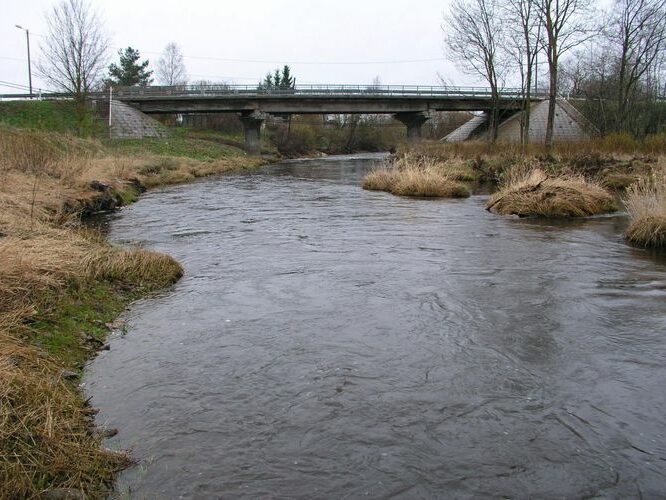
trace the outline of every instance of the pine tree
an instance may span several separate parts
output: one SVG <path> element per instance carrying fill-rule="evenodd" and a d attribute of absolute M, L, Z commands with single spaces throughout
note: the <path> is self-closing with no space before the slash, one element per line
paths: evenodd
<path fill-rule="evenodd" d="M 290 89 L 294 88 L 295 84 L 295 79 L 291 76 L 290 72 L 290 68 L 288 65 L 284 65 L 282 72 L 281 80 L 278 88 L 285 89 Z"/>
<path fill-rule="evenodd" d="M 271 73 L 267 73 L 264 79 L 259 85 L 259 89 L 262 90 L 269 90 L 273 88 L 274 86 L 273 81 L 273 77 Z"/>
<path fill-rule="evenodd" d="M 139 86 L 143 87 L 148 86 L 152 83 L 152 70 L 148 70 L 149 61 L 147 60 L 140 62 L 140 55 L 139 51 L 128 46 L 126 49 L 118 51 L 119 57 L 119 64 L 111 63 L 108 69 L 109 77 L 105 82 L 108 86 Z"/>
<path fill-rule="evenodd" d="M 285 65 L 282 70 L 276 68 L 273 73 L 267 73 L 263 80 L 259 83 L 258 88 L 260 90 L 289 89 L 295 88 L 295 78 L 291 74 L 290 66 Z"/>

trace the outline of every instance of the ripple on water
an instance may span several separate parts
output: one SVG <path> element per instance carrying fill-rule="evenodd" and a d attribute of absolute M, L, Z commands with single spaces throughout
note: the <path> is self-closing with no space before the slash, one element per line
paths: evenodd
<path fill-rule="evenodd" d="M 485 195 L 462 200 L 414 200 L 361 190 L 357 183 L 372 161 L 348 159 L 288 162 L 253 173 L 222 177 L 152 192 L 112 219 L 112 239 L 138 242 L 169 253 L 185 264 L 185 277 L 169 292 L 136 304 L 128 314 L 129 332 L 112 340 L 112 350 L 99 356 L 88 370 L 86 384 L 103 421 L 122 430 L 109 445 L 131 447 L 145 465 L 123 474 L 120 485 L 137 497 L 285 497 L 306 498 L 357 497 L 608 497 L 659 496 L 664 490 L 666 381 L 666 260 L 660 255 L 627 247 L 620 238 L 627 221 L 623 215 L 572 221 L 546 221 L 503 218 L 484 211 Z"/>

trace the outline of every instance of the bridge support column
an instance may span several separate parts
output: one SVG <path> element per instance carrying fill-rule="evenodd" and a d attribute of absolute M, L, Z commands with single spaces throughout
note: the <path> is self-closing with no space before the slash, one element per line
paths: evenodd
<path fill-rule="evenodd" d="M 395 119 L 404 124 L 407 128 L 407 140 L 410 142 L 416 142 L 420 140 L 422 136 L 422 125 L 430 118 L 426 112 L 401 112 L 393 115 Z"/>
<path fill-rule="evenodd" d="M 245 144 L 248 152 L 257 155 L 261 153 L 261 127 L 266 117 L 265 113 L 258 111 L 254 111 L 250 112 L 245 112 L 240 114 L 239 116 L 244 128 L 245 136 Z"/>

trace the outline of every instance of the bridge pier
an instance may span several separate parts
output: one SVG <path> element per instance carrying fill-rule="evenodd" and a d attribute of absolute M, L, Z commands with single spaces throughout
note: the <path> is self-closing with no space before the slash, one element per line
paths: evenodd
<path fill-rule="evenodd" d="M 242 122 L 244 128 L 245 138 L 245 144 L 248 152 L 255 154 L 261 154 L 261 127 L 266 118 L 266 114 L 259 111 L 252 111 L 250 112 L 244 112 L 239 114 L 240 121 Z"/>
<path fill-rule="evenodd" d="M 422 136 L 422 125 L 430 118 L 426 112 L 401 112 L 393 115 L 394 118 L 404 124 L 407 128 L 407 140 L 410 142 L 416 142 L 420 140 Z"/>

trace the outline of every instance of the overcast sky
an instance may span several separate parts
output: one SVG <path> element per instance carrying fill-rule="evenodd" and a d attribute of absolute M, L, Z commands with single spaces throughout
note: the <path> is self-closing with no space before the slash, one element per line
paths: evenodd
<path fill-rule="evenodd" d="M 189 0 L 90 0 L 100 14 L 111 41 L 110 62 L 117 59 L 116 49 L 129 46 L 139 49 L 143 57 L 155 61 L 166 44 L 174 40 L 182 49 L 190 81 L 203 79 L 243 84 L 255 84 L 269 71 L 286 63 L 290 65 L 299 83 L 369 84 L 377 75 L 383 84 L 438 84 L 438 73 L 454 84 L 473 84 L 479 81 L 460 72 L 445 58 L 441 25 L 448 0 L 339 0 L 324 2 L 297 0 Z M 40 57 L 39 45 L 45 32 L 45 15 L 55 4 L 54 0 L 3 1 L 0 29 L 0 81 L 27 85 L 26 34 L 15 27 L 17 23 L 30 29 L 33 62 Z M 33 81 L 35 87 L 47 86 L 35 75 Z M 12 92 L 8 87 L 0 87 L 0 92 Z"/>

